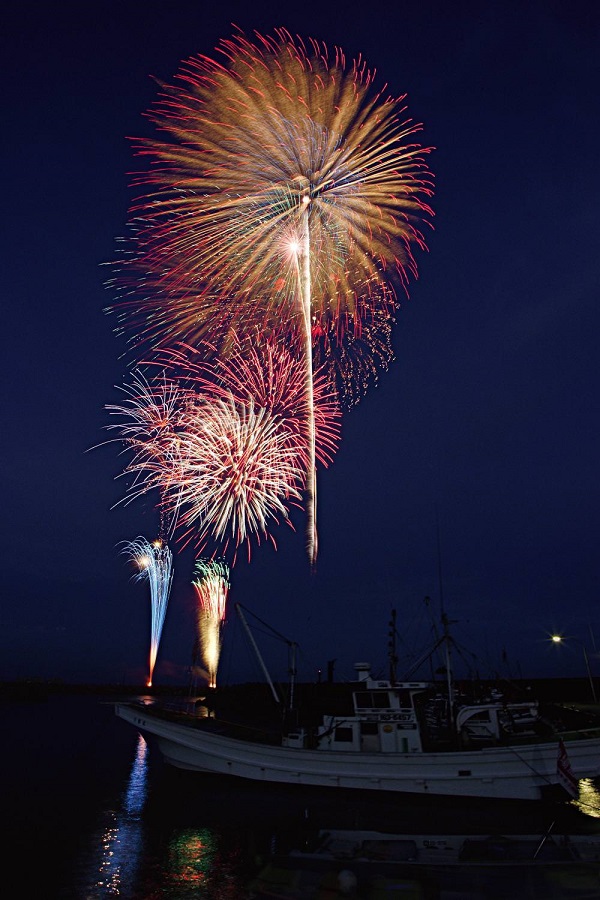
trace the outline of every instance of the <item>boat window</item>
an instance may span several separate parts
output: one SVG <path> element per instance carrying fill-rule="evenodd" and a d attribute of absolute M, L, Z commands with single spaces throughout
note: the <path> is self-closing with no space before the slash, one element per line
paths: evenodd
<path fill-rule="evenodd" d="M 356 708 L 373 709 L 386 709 L 390 708 L 389 696 L 387 691 L 358 691 L 355 695 Z"/>
<path fill-rule="evenodd" d="M 399 699 L 400 708 L 405 709 L 411 709 L 413 705 L 410 691 L 406 690 L 397 690 L 396 693 Z"/>
<path fill-rule="evenodd" d="M 371 708 L 371 692 L 362 691 L 355 694 L 355 702 L 357 708 Z"/>
<path fill-rule="evenodd" d="M 337 727 L 335 730 L 335 734 L 334 738 L 336 742 L 352 742 L 353 738 L 352 727 Z"/>
<path fill-rule="evenodd" d="M 379 708 L 390 708 L 390 701 L 389 696 L 387 691 L 382 692 L 375 692 L 373 695 L 374 704 L 373 702 L 374 707 Z"/>
<path fill-rule="evenodd" d="M 361 735 L 374 735 L 378 734 L 378 722 L 363 722 L 360 726 Z"/>
<path fill-rule="evenodd" d="M 490 712 L 487 710 L 475 713 L 467 718 L 465 721 L 471 722 L 476 721 L 483 721 L 487 722 L 491 721 Z"/>

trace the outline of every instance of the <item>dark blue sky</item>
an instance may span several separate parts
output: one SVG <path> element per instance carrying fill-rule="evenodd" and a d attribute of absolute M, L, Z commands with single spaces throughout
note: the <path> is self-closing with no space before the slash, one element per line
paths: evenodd
<path fill-rule="evenodd" d="M 587 642 L 600 633 L 598 460 L 600 453 L 598 352 L 600 67 L 600 8 L 594 0 L 529 0 L 525 2 L 409 2 L 259 4 L 111 1 L 14 4 L 0 35 L 4 93 L 2 154 L 4 372 L 1 506 L 5 557 L 0 620 L 0 677 L 58 677 L 75 681 L 134 681 L 145 674 L 150 614 L 146 585 L 132 583 L 116 542 L 157 532 L 151 501 L 110 510 L 122 493 L 117 445 L 85 452 L 106 437 L 104 404 L 114 402 L 124 374 L 123 348 L 102 308 L 112 299 L 102 286 L 133 195 L 127 173 L 136 168 L 126 136 L 147 133 L 143 114 L 156 95 L 151 76 L 170 81 L 181 60 L 196 53 L 210 54 L 234 22 L 249 32 L 281 26 L 363 56 L 395 93 L 407 92 L 410 115 L 425 124 L 422 141 L 437 148 L 430 161 L 436 176 L 435 229 L 419 261 L 420 275 L 399 313 L 395 336 L 396 362 L 374 391 L 344 419 L 342 445 L 332 467 L 319 478 L 320 557 L 317 576 L 309 578 L 301 517 L 296 531 L 278 529 L 279 552 L 265 545 L 233 571 L 231 597 L 301 645 L 300 676 L 310 678 L 333 657 L 341 679 L 359 658 L 385 668 L 389 609 L 397 608 L 401 657 L 426 643 L 428 628 L 423 599 L 428 594 L 440 612 L 436 512 L 439 523 L 443 596 L 459 642 L 481 658 L 480 669 L 499 666 L 504 647 L 512 674 L 584 674 L 580 646 L 550 648 L 546 637 L 554 628 Z M 176 556 L 176 575 L 154 680 L 184 679 L 194 641 L 190 553 Z M 225 633 L 221 680 L 259 676 L 233 615 Z M 256 635 L 275 677 L 285 673 L 285 647 Z"/>

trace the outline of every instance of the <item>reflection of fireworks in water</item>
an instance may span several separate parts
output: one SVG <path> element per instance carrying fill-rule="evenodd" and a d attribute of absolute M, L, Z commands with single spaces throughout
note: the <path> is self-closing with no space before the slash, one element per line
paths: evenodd
<path fill-rule="evenodd" d="M 151 605 L 151 634 L 149 658 L 149 673 L 147 686 L 151 686 L 170 591 L 173 573 L 172 564 L 172 554 L 168 547 L 159 540 L 150 543 L 143 537 L 139 536 L 134 540 L 125 544 L 123 551 L 139 568 L 136 579 L 148 579 L 150 587 Z"/>
<path fill-rule="evenodd" d="M 196 577 L 193 582 L 198 602 L 198 631 L 203 660 L 208 675 L 209 687 L 215 687 L 221 646 L 221 630 L 225 617 L 229 585 L 229 569 L 224 561 L 200 559 L 196 562 L 195 571 Z"/>
<path fill-rule="evenodd" d="M 116 280 L 125 300 L 124 316 L 132 310 L 143 336 L 154 343 L 175 337 L 193 342 L 206 337 L 223 349 L 232 333 L 243 335 L 258 324 L 264 332 L 283 327 L 296 334 L 303 349 L 309 462 L 306 473 L 309 556 L 316 558 L 316 499 L 312 359 L 315 335 L 327 346 L 337 345 L 348 331 L 358 340 L 375 304 L 388 319 L 395 308 L 394 280 L 406 288 L 408 273 L 417 274 L 411 245 L 425 246 L 419 222 L 431 212 L 425 201 L 432 194 L 431 177 L 423 158 L 428 151 L 411 140 L 421 127 L 405 117 L 403 99 L 372 92 L 374 75 L 360 58 L 347 69 L 343 52 L 337 48 L 332 59 L 322 42 L 296 40 L 282 28 L 273 37 L 257 35 L 252 43 L 241 33 L 220 44 L 224 65 L 201 55 L 187 61 L 175 87 L 164 86 L 159 104 L 149 116 L 165 138 L 137 140 L 137 151 L 154 163 L 138 181 L 151 189 L 132 211 L 133 248 Z"/>
<path fill-rule="evenodd" d="M 107 820 L 100 834 L 94 836 L 89 864 L 89 876 L 84 895 L 87 900 L 102 900 L 102 898 L 124 896 L 138 879 L 140 864 L 143 858 L 144 842 L 142 828 L 142 814 L 146 800 L 148 785 L 148 747 L 141 733 L 138 737 L 137 747 L 121 809 L 117 811 L 112 808 L 106 811 Z"/>
<path fill-rule="evenodd" d="M 570 801 L 570 803 L 579 809 L 584 814 L 593 818 L 600 818 L 600 791 L 597 784 L 593 779 L 585 778 L 579 780 L 578 784 L 579 792 L 578 798 Z"/>

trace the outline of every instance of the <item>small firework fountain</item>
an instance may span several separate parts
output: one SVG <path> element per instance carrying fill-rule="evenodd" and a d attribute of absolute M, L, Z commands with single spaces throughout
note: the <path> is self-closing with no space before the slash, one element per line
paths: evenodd
<path fill-rule="evenodd" d="M 193 583 L 198 601 L 197 616 L 199 641 L 205 669 L 207 674 L 209 687 L 216 688 L 216 679 L 221 647 L 221 631 L 225 617 L 229 586 L 229 569 L 224 561 L 200 559 L 196 561 L 195 570 L 196 577 Z"/>
<path fill-rule="evenodd" d="M 133 578 L 137 579 L 147 579 L 150 587 L 151 609 L 151 635 L 149 657 L 149 672 L 146 686 L 151 687 L 156 660 L 171 587 L 173 572 L 171 551 L 161 540 L 157 540 L 152 543 L 142 536 L 138 536 L 134 541 L 127 542 L 122 552 L 137 566 L 138 571 Z"/>

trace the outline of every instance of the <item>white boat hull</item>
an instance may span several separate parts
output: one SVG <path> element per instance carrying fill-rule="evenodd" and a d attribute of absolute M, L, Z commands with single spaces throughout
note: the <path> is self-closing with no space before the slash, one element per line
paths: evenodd
<path fill-rule="evenodd" d="M 169 721 L 139 707 L 117 703 L 116 714 L 146 734 L 154 737 L 165 760 L 176 767 L 193 771 L 231 775 L 255 781 L 402 793 L 512 799 L 539 799 L 545 787 L 559 783 L 557 774 L 558 738 L 538 743 L 448 752 L 393 753 L 301 749 L 256 743 L 233 738 L 196 726 Z M 600 776 L 600 735 L 566 742 L 570 766 L 576 779 Z"/>

